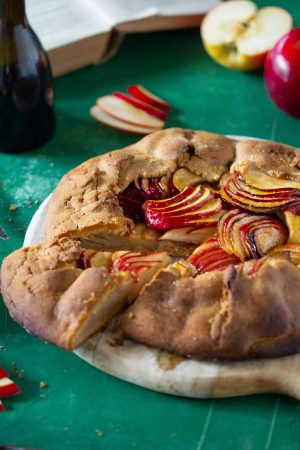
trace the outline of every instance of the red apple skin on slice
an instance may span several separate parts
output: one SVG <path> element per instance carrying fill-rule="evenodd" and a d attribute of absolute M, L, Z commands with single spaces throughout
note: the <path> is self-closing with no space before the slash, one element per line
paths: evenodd
<path fill-rule="evenodd" d="M 4 378 L 9 377 L 9 373 L 4 369 L 0 367 L 0 379 Z"/>
<path fill-rule="evenodd" d="M 19 394 L 21 391 L 21 389 L 10 379 L 6 377 L 1 379 L 0 380 L 0 396 L 1 398 L 13 396 Z"/>
<path fill-rule="evenodd" d="M 239 264 L 240 260 L 234 255 L 228 254 L 220 245 L 218 241 L 218 237 L 215 235 L 207 240 L 195 250 L 193 254 L 187 260 L 194 265 L 198 273 L 202 273 L 215 270 L 222 270 L 230 265 L 234 264 Z"/>
<path fill-rule="evenodd" d="M 97 99 L 97 106 L 105 113 L 110 116 L 123 122 L 138 126 L 140 127 L 151 128 L 154 130 L 158 130 L 163 128 L 165 124 L 163 121 L 132 105 L 112 95 L 107 95 Z"/>
<path fill-rule="evenodd" d="M 288 234 L 285 224 L 277 218 L 271 216 L 251 214 L 238 209 L 227 211 L 218 222 L 218 236 L 219 242 L 225 251 L 236 256 L 241 260 L 252 258 L 259 258 L 269 252 L 273 248 L 286 242 Z"/>
<path fill-rule="evenodd" d="M 145 135 L 153 133 L 157 129 L 147 127 L 143 127 L 127 123 L 120 120 L 114 118 L 105 113 L 97 106 L 93 106 L 90 110 L 90 115 L 96 120 L 107 126 L 129 133 L 139 134 L 141 135 Z"/>
<path fill-rule="evenodd" d="M 151 115 L 165 122 L 167 119 L 167 113 L 153 106 L 135 98 L 123 93 L 119 92 L 114 92 L 113 95 L 118 98 L 144 111 L 145 111 Z"/>
<path fill-rule="evenodd" d="M 194 188 L 190 186 L 180 193 L 170 199 L 157 201 L 147 201 L 143 206 L 147 223 L 150 228 L 165 230 L 176 228 L 192 226 L 203 227 L 213 227 L 222 213 L 222 203 L 220 199 L 216 198 L 214 193 L 209 189 L 202 186 L 198 186 Z"/>
<path fill-rule="evenodd" d="M 127 88 L 128 93 L 134 97 L 159 109 L 163 111 L 168 112 L 171 110 L 171 106 L 166 102 L 152 93 L 141 85 L 132 85 Z"/>

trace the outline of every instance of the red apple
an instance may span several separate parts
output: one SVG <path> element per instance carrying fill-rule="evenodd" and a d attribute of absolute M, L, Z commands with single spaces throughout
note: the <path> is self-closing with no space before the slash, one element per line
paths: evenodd
<path fill-rule="evenodd" d="M 134 97 L 159 109 L 168 113 L 171 109 L 170 105 L 166 102 L 142 86 L 140 85 L 132 85 L 127 88 L 127 89 L 129 93 L 130 94 Z"/>
<path fill-rule="evenodd" d="M 290 115 L 300 118 L 300 28 L 295 28 L 280 39 L 272 50 L 268 53 L 265 64 L 265 69 L 264 74 L 266 87 L 271 98 L 278 107 Z"/>

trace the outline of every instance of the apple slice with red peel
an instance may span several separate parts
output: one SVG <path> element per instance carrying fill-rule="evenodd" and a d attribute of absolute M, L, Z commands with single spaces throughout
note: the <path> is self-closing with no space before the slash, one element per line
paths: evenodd
<path fill-rule="evenodd" d="M 5 409 L 3 402 L 0 400 L 0 412 L 3 412 Z"/>
<path fill-rule="evenodd" d="M 168 240 L 176 242 L 181 242 L 193 244 L 200 244 L 206 240 L 206 239 L 215 234 L 216 230 L 216 226 L 204 228 L 192 227 L 186 227 L 182 228 L 172 229 L 163 234 L 159 239 L 162 240 Z"/>
<path fill-rule="evenodd" d="M 9 377 L 9 373 L 4 369 L 0 367 L 0 379 L 4 378 Z"/>
<path fill-rule="evenodd" d="M 254 2 L 244 0 L 226 1 L 225 2 L 210 10 L 203 21 L 201 27 L 201 33 L 204 45 L 208 53 L 215 61 L 224 66 L 233 69 L 245 71 L 253 70 L 262 66 L 268 52 L 284 34 L 291 30 L 292 26 L 292 16 L 285 10 L 278 7 L 265 7 L 258 10 Z"/>
<path fill-rule="evenodd" d="M 130 272 L 135 277 L 136 281 L 135 285 L 132 288 L 128 297 L 128 302 L 130 303 L 135 300 L 135 299 L 144 285 L 149 282 L 158 270 L 167 266 L 170 264 L 170 258 L 166 252 L 155 252 L 148 254 L 142 254 L 138 252 L 130 252 L 118 251 L 113 254 L 113 264 L 112 271 L 123 271 Z"/>
<path fill-rule="evenodd" d="M 220 245 L 216 235 L 207 240 L 195 250 L 193 254 L 187 260 L 196 267 L 198 273 L 202 273 L 215 270 L 222 270 L 232 264 L 236 265 L 240 263 L 240 261 L 235 255 L 231 255 L 226 252 Z"/>
<path fill-rule="evenodd" d="M 132 85 L 127 88 L 128 93 L 134 97 L 138 99 L 163 111 L 168 112 L 171 110 L 171 106 L 166 102 L 142 86 L 140 85 Z"/>
<path fill-rule="evenodd" d="M 114 92 L 113 95 L 123 101 L 128 103 L 133 106 L 140 109 L 157 118 L 165 122 L 167 119 L 167 113 L 153 106 L 126 94 L 119 92 Z"/>
<path fill-rule="evenodd" d="M 184 190 L 187 187 L 195 185 L 200 183 L 201 179 L 201 177 L 195 174 L 194 174 L 187 169 L 185 168 L 181 168 L 177 170 L 176 170 L 172 177 L 172 180 L 174 185 L 179 192 Z"/>
<path fill-rule="evenodd" d="M 137 126 L 155 130 L 158 130 L 163 128 L 165 124 L 163 121 L 132 105 L 112 95 L 107 95 L 97 99 L 97 106 L 106 114 L 118 120 Z"/>
<path fill-rule="evenodd" d="M 215 225 L 221 213 L 222 207 L 222 203 L 220 199 L 216 199 L 214 193 L 208 188 L 201 186 L 191 187 L 186 188 L 180 193 L 169 199 L 156 201 L 150 200 L 146 201 L 143 206 L 147 223 L 149 227 L 164 230 L 191 226 L 206 227 L 211 227 Z"/>
<path fill-rule="evenodd" d="M 1 398 L 8 397 L 18 394 L 22 391 L 21 390 L 10 378 L 6 377 L 0 379 L 0 396 Z"/>
<path fill-rule="evenodd" d="M 253 167 L 242 164 L 239 167 L 239 173 L 248 185 L 261 190 L 271 190 L 273 191 L 277 189 L 300 189 L 300 182 L 298 181 L 280 178 L 270 176 L 262 171 Z"/>
<path fill-rule="evenodd" d="M 259 258 L 267 253 L 273 248 L 279 245 L 283 245 L 286 241 L 288 236 L 285 224 L 280 220 L 271 216 L 250 214 L 237 209 L 227 211 L 218 222 L 218 237 L 220 244 L 224 250 L 230 254 L 236 255 L 241 261 L 250 258 Z"/>
<path fill-rule="evenodd" d="M 115 118 L 105 113 L 97 106 L 93 106 L 90 110 L 90 114 L 93 118 L 107 126 L 123 131 L 130 133 L 145 135 L 152 133 L 157 130 L 149 127 L 144 127 L 128 123 Z"/>

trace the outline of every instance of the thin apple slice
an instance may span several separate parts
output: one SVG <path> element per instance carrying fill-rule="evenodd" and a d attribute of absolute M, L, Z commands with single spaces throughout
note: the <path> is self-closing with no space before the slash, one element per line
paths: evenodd
<path fill-rule="evenodd" d="M 136 98 L 157 108 L 163 111 L 168 112 L 171 110 L 171 106 L 166 102 L 142 86 L 140 85 L 132 85 L 127 88 L 129 94 Z"/>
<path fill-rule="evenodd" d="M 289 236 L 288 243 L 291 244 L 300 244 L 300 201 L 296 201 L 291 203 L 283 208 L 282 211 L 284 215 L 284 218 L 288 228 L 289 232 Z"/>
<path fill-rule="evenodd" d="M 194 252 L 188 259 L 189 262 L 193 264 L 196 268 L 198 273 L 202 273 L 215 270 L 222 270 L 232 264 L 239 264 L 240 260 L 234 255 L 228 254 L 220 245 L 218 241 L 218 237 L 216 235 L 210 238 L 197 248 Z"/>
<path fill-rule="evenodd" d="M 4 411 L 5 409 L 3 402 L 0 400 L 0 412 Z"/>
<path fill-rule="evenodd" d="M 0 367 L 0 379 L 4 378 L 9 377 L 9 373 L 4 369 Z"/>
<path fill-rule="evenodd" d="M 163 128 L 165 124 L 163 121 L 132 105 L 112 95 L 109 95 L 98 98 L 96 103 L 99 108 L 105 113 L 110 116 L 121 121 L 141 127 L 149 128 L 153 128 L 153 130 L 158 130 Z"/>
<path fill-rule="evenodd" d="M 280 220 L 271 216 L 251 214 L 237 209 L 227 211 L 218 222 L 218 236 L 219 242 L 223 249 L 230 254 L 236 255 L 241 261 L 250 258 L 259 258 L 269 252 L 271 248 L 284 244 L 287 239 L 287 230 L 285 224 Z"/>
<path fill-rule="evenodd" d="M 130 104 L 135 107 L 140 109 L 157 118 L 165 122 L 167 119 L 167 113 L 153 106 L 135 98 L 129 95 L 119 92 L 114 92 L 113 95 L 114 96 Z"/>
<path fill-rule="evenodd" d="M 214 198 L 215 194 L 209 189 L 202 186 L 198 186 L 194 188 L 190 186 L 180 193 L 170 199 L 157 201 L 147 200 L 143 206 L 147 223 L 149 227 L 164 230 L 169 230 L 174 228 L 187 227 L 193 225 L 200 227 L 211 227 L 215 225 L 222 212 L 222 201 L 218 198 Z"/>
<path fill-rule="evenodd" d="M 300 189 L 300 182 L 293 180 L 286 179 L 274 177 L 266 174 L 258 169 L 241 164 L 239 168 L 239 173 L 248 185 L 261 190 L 267 190 L 265 191 L 271 190 L 287 188 Z"/>
<path fill-rule="evenodd" d="M 144 135 L 153 133 L 156 129 L 148 127 L 144 127 L 127 123 L 117 119 L 105 113 L 97 106 L 93 106 L 90 110 L 90 113 L 93 118 L 107 126 L 120 130 L 130 133 L 139 134 Z"/>
<path fill-rule="evenodd" d="M 287 244 L 280 246 L 279 246 L 272 250 L 269 254 L 271 256 L 276 256 L 282 253 L 288 253 L 293 264 L 298 265 L 300 264 L 300 244 L 294 243 L 296 244 L 288 243 Z"/>
<path fill-rule="evenodd" d="M 193 186 L 200 183 L 201 179 L 201 177 L 189 171 L 189 170 L 185 168 L 181 168 L 177 170 L 176 170 L 172 177 L 173 185 L 177 188 L 179 192 L 183 191 L 186 187 Z"/>
<path fill-rule="evenodd" d="M 135 277 L 136 282 L 129 294 L 127 299 L 130 304 L 135 299 L 144 285 L 150 281 L 158 270 L 167 266 L 170 264 L 170 258 L 166 252 L 154 252 L 146 255 L 138 252 L 130 252 L 118 251 L 113 254 L 113 265 L 112 272 L 121 271 L 130 272 L 133 277 Z"/>
<path fill-rule="evenodd" d="M 159 239 L 162 240 L 168 240 L 176 242 L 181 242 L 195 244 L 200 244 L 206 240 L 209 237 L 215 234 L 216 230 L 215 226 L 211 227 L 204 228 L 192 227 L 188 227 L 182 228 L 172 229 L 163 234 Z"/>
<path fill-rule="evenodd" d="M 21 390 L 17 385 L 17 384 L 13 382 L 10 378 L 6 377 L 0 379 L 0 396 L 1 398 L 13 396 L 20 393 L 22 391 Z"/>

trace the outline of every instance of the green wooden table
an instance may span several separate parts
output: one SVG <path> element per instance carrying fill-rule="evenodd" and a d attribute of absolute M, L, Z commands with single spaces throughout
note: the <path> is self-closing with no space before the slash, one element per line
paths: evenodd
<path fill-rule="evenodd" d="M 300 411 L 298 402 L 288 398 L 270 395 L 214 400 L 194 400 L 172 397 L 149 391 L 129 384 L 102 373 L 84 362 L 74 355 L 48 345 L 29 335 L 11 320 L 1 301 L 0 308 L 0 365 L 9 369 L 22 388 L 22 394 L 5 402 L 7 411 L 0 416 L 0 442 L 31 446 L 48 450 L 138 449 L 143 450 L 236 450 L 291 450 L 300 448 Z M 86 69 L 56 80 L 57 132 L 55 138 L 40 151 L 19 155 L 0 154 L 0 210 L 1 224 L 10 237 L 10 241 L 0 242 L 0 259 L 22 245 L 25 231 L 36 208 L 53 189 L 63 174 L 86 159 L 133 142 L 138 138 L 105 127 L 89 118 L 88 110 L 98 96 L 117 90 L 125 90 L 130 83 L 141 83 L 169 101 L 174 108 L 167 125 L 207 130 L 220 133 L 253 136 L 280 141 L 300 147 L 300 122 L 282 113 L 269 101 L 264 86 L 261 72 L 249 74 L 236 73 L 222 68 L 211 61 L 204 52 L 197 30 L 128 36 L 118 55 L 106 64 Z M 275 4 L 289 8 L 296 22 L 300 23 L 299 1 L 291 0 L 285 2 L 273 1 L 258 1 L 260 5 Z M 15 211 L 8 210 L 12 204 L 19 206 Z M 47 383 L 47 387 L 39 388 L 40 381 Z"/>

